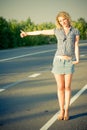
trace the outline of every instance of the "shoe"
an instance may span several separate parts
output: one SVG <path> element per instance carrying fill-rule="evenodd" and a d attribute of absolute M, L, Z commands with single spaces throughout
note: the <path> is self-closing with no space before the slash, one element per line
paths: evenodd
<path fill-rule="evenodd" d="M 64 115 L 65 111 L 63 109 L 58 116 L 58 120 L 63 120 L 64 119 Z"/>

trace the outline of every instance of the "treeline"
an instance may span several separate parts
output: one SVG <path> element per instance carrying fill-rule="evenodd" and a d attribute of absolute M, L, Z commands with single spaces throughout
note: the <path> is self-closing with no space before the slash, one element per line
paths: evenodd
<path fill-rule="evenodd" d="M 17 20 L 11 20 L 7 21 L 5 18 L 1 17 L 0 18 L 0 49 L 14 48 L 18 47 L 27 46 L 33 46 L 37 45 L 48 44 L 55 43 L 56 41 L 56 40 L 55 36 L 43 36 L 45 35 L 31 36 L 29 38 L 29 36 L 22 38 L 20 36 L 20 30 L 29 31 L 41 30 L 46 29 L 50 29 L 55 28 L 55 24 L 54 24 L 50 22 L 50 23 L 34 24 L 29 17 L 26 21 L 22 21 L 18 22 Z M 79 18 L 78 21 L 73 21 L 73 25 L 77 28 L 79 29 L 80 33 L 80 38 L 84 40 L 85 39 L 87 39 L 87 23 L 83 18 Z"/>

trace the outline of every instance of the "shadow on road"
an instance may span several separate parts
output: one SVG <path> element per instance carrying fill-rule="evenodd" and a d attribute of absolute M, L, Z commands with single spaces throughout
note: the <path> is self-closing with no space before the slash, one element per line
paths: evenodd
<path fill-rule="evenodd" d="M 72 120 L 80 117 L 87 116 L 87 113 L 81 113 L 76 115 L 70 116 L 70 120 Z"/>

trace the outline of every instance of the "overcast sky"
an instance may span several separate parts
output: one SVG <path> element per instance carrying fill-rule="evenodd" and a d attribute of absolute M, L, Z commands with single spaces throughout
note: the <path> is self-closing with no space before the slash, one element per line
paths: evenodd
<path fill-rule="evenodd" d="M 8 20 L 9 19 L 15 19 L 20 21 L 22 20 L 26 20 L 29 16 L 33 22 L 36 23 L 51 22 L 55 22 L 55 18 L 58 12 L 61 11 L 67 11 L 70 15 L 72 19 L 72 20 L 76 20 L 81 17 L 85 19 L 87 22 L 87 0 L 0 0 L 0 16 L 2 16 Z"/>

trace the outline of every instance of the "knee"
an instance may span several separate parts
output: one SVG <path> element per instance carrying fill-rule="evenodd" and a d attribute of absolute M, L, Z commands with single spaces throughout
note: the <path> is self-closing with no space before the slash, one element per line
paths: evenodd
<path fill-rule="evenodd" d="M 70 86 L 66 86 L 65 89 L 65 91 L 70 91 L 71 89 L 71 87 Z"/>
<path fill-rule="evenodd" d="M 58 87 L 58 91 L 64 91 L 65 90 L 65 86 L 63 85 L 59 85 Z"/>

